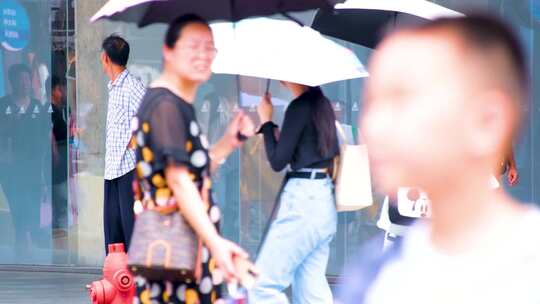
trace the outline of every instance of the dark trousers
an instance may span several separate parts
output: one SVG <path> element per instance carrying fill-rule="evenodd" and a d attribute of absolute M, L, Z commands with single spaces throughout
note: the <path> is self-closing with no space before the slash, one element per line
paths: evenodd
<path fill-rule="evenodd" d="M 68 177 L 68 169 L 67 146 L 64 140 L 56 143 L 57 152 L 56 157 L 56 161 L 52 161 L 52 191 L 51 195 L 52 203 L 52 225 L 53 229 L 67 229 L 68 225 Z"/>
<path fill-rule="evenodd" d="M 112 180 L 105 180 L 104 189 L 104 227 L 105 249 L 108 254 L 108 245 L 115 243 L 124 243 L 126 251 L 129 247 L 133 229 L 134 219 L 133 206 L 134 202 L 132 186 L 132 182 L 134 177 L 134 170 L 122 176 Z"/>
<path fill-rule="evenodd" d="M 40 183 L 34 179 L 29 177 L 25 179 L 18 176 L 13 178 L 8 182 L 3 184 L 5 194 L 8 202 L 15 231 L 15 247 L 17 255 L 31 253 L 23 251 L 28 251 L 27 242 L 27 234 L 29 234 L 34 247 L 40 242 L 48 243 L 45 229 L 40 229 L 40 217 L 41 197 L 42 193 Z"/>

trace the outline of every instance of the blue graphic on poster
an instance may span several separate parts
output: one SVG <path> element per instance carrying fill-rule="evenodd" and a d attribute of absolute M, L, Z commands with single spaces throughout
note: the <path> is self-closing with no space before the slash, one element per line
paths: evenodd
<path fill-rule="evenodd" d="M 530 0 L 530 5 L 532 14 L 535 19 L 540 22 L 540 0 Z"/>
<path fill-rule="evenodd" d="M 2 0 L 0 3 L 0 42 L 3 47 L 10 51 L 19 51 L 25 48 L 28 44 L 30 37 L 30 24 L 28 14 L 23 6 L 15 0 Z"/>

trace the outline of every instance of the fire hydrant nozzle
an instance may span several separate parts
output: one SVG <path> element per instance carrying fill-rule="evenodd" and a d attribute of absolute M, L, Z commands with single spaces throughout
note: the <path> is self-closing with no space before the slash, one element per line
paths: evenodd
<path fill-rule="evenodd" d="M 93 304 L 124 304 L 131 303 L 135 292 L 135 287 L 133 277 L 127 268 L 128 257 L 124 249 L 124 244 L 120 243 L 108 245 L 109 253 L 105 259 L 103 270 L 103 279 L 86 286 L 88 290 L 90 298 Z"/>

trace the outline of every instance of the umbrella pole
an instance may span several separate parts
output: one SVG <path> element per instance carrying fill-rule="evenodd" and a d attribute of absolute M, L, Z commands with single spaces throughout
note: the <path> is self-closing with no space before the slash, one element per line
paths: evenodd
<path fill-rule="evenodd" d="M 345 82 L 347 98 L 346 97 L 347 100 L 346 105 L 347 103 L 346 119 L 347 123 L 353 125 L 352 122 L 352 110 L 351 112 L 352 106 L 352 102 L 354 102 L 352 99 L 352 94 L 351 81 L 353 80 L 346 80 Z"/>
<path fill-rule="evenodd" d="M 231 20 L 234 24 L 235 23 L 239 20 L 237 20 L 236 11 L 236 0 L 229 0 L 229 4 L 231 16 Z"/>
<path fill-rule="evenodd" d="M 265 94 L 268 94 L 270 89 L 271 81 L 271 79 L 267 79 L 266 88 L 265 90 Z"/>

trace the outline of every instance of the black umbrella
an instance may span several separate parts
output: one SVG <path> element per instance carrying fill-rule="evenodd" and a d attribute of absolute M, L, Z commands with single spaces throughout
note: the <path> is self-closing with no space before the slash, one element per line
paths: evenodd
<path fill-rule="evenodd" d="M 221 20 L 226 21 L 237 21 L 246 18 L 256 16 L 264 16 L 278 13 L 285 14 L 289 12 L 301 11 L 319 8 L 332 8 L 337 2 L 343 2 L 343 0 L 193 0 L 109 0 L 91 19 L 92 22 L 101 19 L 107 19 L 137 23 L 140 28 L 153 23 L 168 23 L 178 16 L 190 13 L 196 14 L 209 21 Z"/>
<path fill-rule="evenodd" d="M 338 5 L 335 9 L 320 9 L 315 16 L 311 27 L 323 34 L 354 43 L 370 48 L 375 48 L 376 46 L 388 32 L 405 25 L 417 25 L 426 22 L 431 19 L 441 16 L 457 16 L 461 14 L 427 1 L 416 1 L 412 3 L 405 1 L 372 0 L 360 1 L 350 0 L 342 4 Z"/>
<path fill-rule="evenodd" d="M 319 10 L 315 16 L 312 26 L 314 29 L 325 35 L 351 42 L 370 48 L 375 48 L 376 46 L 388 32 L 405 24 L 409 25 L 420 24 L 426 20 L 416 16 L 389 11 L 356 9 L 342 9 L 338 10 Z"/>

